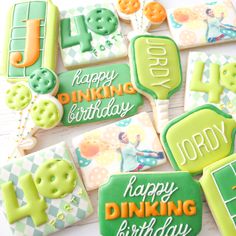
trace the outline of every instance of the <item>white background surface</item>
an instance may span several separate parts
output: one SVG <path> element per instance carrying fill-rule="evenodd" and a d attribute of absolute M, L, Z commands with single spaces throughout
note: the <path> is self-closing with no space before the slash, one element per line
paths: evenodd
<path fill-rule="evenodd" d="M 50 131 L 40 131 L 35 135 L 38 139 L 38 144 L 32 152 L 57 143 L 61 141 L 66 141 L 71 148 L 71 138 L 105 124 L 111 123 L 111 121 L 106 122 L 94 123 L 77 127 L 67 128 L 60 126 Z M 0 165 L 5 162 L 6 155 L 8 148 L 8 140 L 12 122 L 14 122 L 14 117 L 12 113 L 5 108 L 4 103 L 4 92 L 5 82 L 1 77 L 0 82 Z M 73 236 L 77 235 L 88 236 L 96 236 L 100 235 L 99 232 L 98 220 L 96 215 L 97 209 L 97 192 L 94 191 L 89 194 L 93 203 L 95 213 L 89 218 L 75 226 L 69 228 L 55 234 L 59 236 Z M 200 236 L 219 236 L 220 234 L 214 221 L 203 196 L 204 205 L 203 212 L 203 227 Z M 184 97 L 184 85 L 183 88 L 179 93 L 172 97 L 170 107 L 170 116 L 173 118 L 183 113 Z M 236 56 L 235 43 L 233 43 L 194 49 L 199 51 L 203 51 L 211 53 L 220 53 L 222 52 L 226 55 L 232 55 Z M 12 0 L 0 0 L 0 44 L 2 49 L 4 30 L 4 23 L 8 7 L 16 1 Z M 81 5 L 81 2 L 86 2 L 86 4 L 91 3 L 100 2 L 103 0 L 88 0 L 84 1 L 80 0 L 54 0 L 54 3 L 58 5 L 59 9 L 63 9 Z M 6 221 L 0 213 L 0 236 L 10 236 L 11 234 Z M 190 2 L 189 0 L 183 0 L 179 1 L 173 0 L 163 0 L 161 1 L 167 8 L 181 6 Z M 181 51 L 181 56 L 183 71 L 183 77 L 185 82 L 187 57 L 189 50 Z M 168 27 L 166 23 L 156 29 L 154 35 L 169 35 Z M 151 108 L 148 102 L 145 100 L 145 105 L 140 109 L 143 111 L 149 112 L 152 117 Z M 159 168 L 158 166 L 157 170 L 164 171 L 173 171 L 169 163 L 168 163 Z M 59 59 L 57 73 L 65 70 L 62 65 L 60 57 Z M 129 26 L 123 24 L 124 32 L 126 32 L 130 30 Z M 198 3 L 205 0 L 191 0 L 191 3 Z M 109 0 L 112 2 L 116 0 Z M 125 61 L 128 62 L 127 58 Z"/>

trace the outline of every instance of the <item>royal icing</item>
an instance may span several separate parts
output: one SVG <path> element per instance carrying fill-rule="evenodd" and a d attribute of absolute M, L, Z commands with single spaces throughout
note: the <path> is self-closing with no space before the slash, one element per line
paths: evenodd
<path fill-rule="evenodd" d="M 182 71 L 180 62 L 180 58 L 178 49 L 174 42 L 169 38 L 165 37 L 153 36 L 138 36 L 132 40 L 130 48 L 131 54 L 130 60 L 132 68 L 132 81 L 137 89 L 151 100 L 155 102 L 154 111 L 155 109 L 155 117 L 157 124 L 157 128 L 159 132 L 163 129 L 168 122 L 168 107 L 169 99 L 173 94 L 179 90 L 182 84 Z"/>
<path fill-rule="evenodd" d="M 166 162 L 166 159 L 158 137 L 150 119 L 147 113 L 142 113 L 137 115 L 86 133 L 73 139 L 73 144 L 77 157 L 77 161 L 80 167 L 85 186 L 87 190 L 92 190 L 97 188 L 101 185 L 106 182 L 109 177 L 113 174 L 121 172 L 142 171 L 152 167 L 155 167 L 161 165 Z"/>
<path fill-rule="evenodd" d="M 125 40 L 119 25 L 119 20 L 112 5 L 110 4 L 96 4 L 96 9 L 94 6 L 88 6 L 85 8 L 81 8 L 81 7 L 63 11 L 60 12 L 61 19 L 60 24 L 60 38 L 59 40 L 61 48 L 62 59 L 65 67 L 68 68 L 75 68 L 83 65 L 87 65 L 94 63 L 102 62 L 127 56 L 127 49 Z"/>
<path fill-rule="evenodd" d="M 26 1 L 18 3 L 12 6 L 8 14 L 6 31 L 5 44 L 3 55 L 3 75 L 11 81 L 28 78 L 31 73 L 37 69 L 44 67 L 54 70 L 56 66 L 56 52 L 57 48 L 56 44 L 58 33 L 57 27 L 58 19 L 58 8 L 52 4 L 51 0 L 43 0 L 41 1 Z"/>
<path fill-rule="evenodd" d="M 213 54 L 209 54 L 201 52 L 191 52 L 189 56 L 187 78 L 186 86 L 185 109 L 187 111 L 204 104 L 208 103 L 212 103 L 220 109 L 227 113 L 229 113 L 234 116 L 236 116 L 236 109 L 234 105 L 236 98 L 236 85 L 235 81 L 236 65 L 236 58 L 234 57 Z"/>
<path fill-rule="evenodd" d="M 24 157 L 4 166 L 0 170 L 0 179 L 1 185 L 0 204 L 6 216 L 14 235 L 47 235 L 56 232 L 73 224 L 88 216 L 92 213 L 92 206 L 75 167 L 70 157 L 69 151 L 64 142 Z"/>
<path fill-rule="evenodd" d="M 19 82 L 15 84 L 10 86 L 6 93 L 6 105 L 17 114 L 17 120 L 15 129 L 16 131 L 14 135 L 14 145 L 13 149 L 9 155 L 8 159 L 16 158 L 24 154 L 24 150 L 28 150 L 33 148 L 36 143 L 36 139 L 32 136 L 39 128 L 44 129 L 49 129 L 53 128 L 58 125 L 61 120 L 63 112 L 62 106 L 59 102 L 54 96 L 57 93 L 59 81 L 55 73 L 48 69 L 44 68 L 41 68 L 34 71 L 29 76 L 28 83 L 24 82 Z"/>
<path fill-rule="evenodd" d="M 148 235 L 152 236 L 157 235 L 172 235 L 176 236 L 185 235 L 196 235 L 201 231 L 202 211 L 202 205 L 200 189 L 200 185 L 192 179 L 191 175 L 185 172 L 181 173 L 171 173 L 159 173 L 135 174 L 115 175 L 111 176 L 109 182 L 102 186 L 99 190 L 99 214 L 100 232 L 102 236 L 115 235 L 120 236 L 125 235 L 129 236 L 134 235 L 139 235 L 141 236 Z M 117 186 L 115 193 L 113 186 Z"/>
<path fill-rule="evenodd" d="M 217 161 L 226 157 L 234 151 L 234 144 L 236 124 L 235 120 L 233 120 L 231 116 L 221 111 L 212 105 L 205 105 L 183 115 L 170 122 L 169 124 L 165 129 L 162 135 L 162 142 L 173 167 L 177 170 L 181 170 L 188 171 L 192 174 L 197 174 L 202 172 L 203 168 Z"/>
<path fill-rule="evenodd" d="M 182 49 L 214 44 L 217 43 L 221 43 L 230 41 L 234 41 L 236 38 L 236 29 L 234 20 L 236 16 L 236 13 L 231 1 L 232 0 L 217 0 L 204 3 L 205 2 L 195 5 L 182 7 L 180 8 L 172 8 L 167 10 L 167 16 L 171 33 L 178 46 Z"/>
<path fill-rule="evenodd" d="M 135 90 L 130 80 L 130 73 L 129 66 L 125 64 L 115 64 L 113 65 L 96 67 L 92 68 L 80 69 L 63 73 L 59 75 L 60 83 L 60 87 L 57 96 L 64 108 L 64 115 L 62 119 L 62 123 L 67 126 L 115 118 L 122 118 L 137 113 L 138 108 L 143 102 L 141 95 Z"/>
<path fill-rule="evenodd" d="M 223 236 L 224 235 L 236 235 L 236 212 L 235 208 L 236 198 L 236 155 L 232 155 L 209 166 L 204 169 L 203 176 L 200 180 L 203 190 L 206 196 L 207 200 L 216 222 Z"/>
<path fill-rule="evenodd" d="M 161 24 L 165 21 L 166 17 L 166 13 L 165 9 L 158 1 L 154 0 L 116 0 L 116 7 L 118 14 L 121 19 L 131 21 L 132 26 L 134 31 L 130 33 L 128 37 L 131 38 L 135 35 L 140 34 L 145 34 L 149 30 L 152 25 L 157 26 Z"/>

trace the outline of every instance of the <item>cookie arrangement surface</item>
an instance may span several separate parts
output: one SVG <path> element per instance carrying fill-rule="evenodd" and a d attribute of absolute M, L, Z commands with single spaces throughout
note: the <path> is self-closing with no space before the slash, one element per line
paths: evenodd
<path fill-rule="evenodd" d="M 11 137 L 12 143 L 5 157 L 2 153 L 3 164 L 0 168 L 0 205 L 13 235 L 32 236 L 50 235 L 85 219 L 94 212 L 90 197 L 98 207 L 98 218 L 101 236 L 161 236 L 199 235 L 206 220 L 202 217 L 204 195 L 220 232 L 224 236 L 236 235 L 236 162 L 235 158 L 236 112 L 236 58 L 222 53 L 190 52 L 188 56 L 185 95 L 185 113 L 170 121 L 169 107 L 177 110 L 180 106 L 172 107 L 172 102 L 184 83 L 185 75 L 182 71 L 184 53 L 180 55 L 180 50 L 183 49 L 232 41 L 236 40 L 236 0 L 221 0 L 176 7 L 158 0 L 137 0 L 95 1 L 91 6 L 81 2 L 74 3 L 73 7 L 60 4 L 56 5 L 50 0 L 23 0 L 16 3 L 11 7 L 7 15 L 1 74 L 6 81 L 4 103 L 16 118 Z M 32 153 L 35 147 L 39 149 L 45 141 L 44 135 L 50 136 L 52 144 L 57 139 L 64 141 Z M 57 68 L 57 43 L 65 69 Z M 171 36 L 163 34 L 163 23 L 167 18 Z M 147 105 L 143 96 L 151 102 L 153 116 L 147 113 Z M 175 171 L 165 172 L 167 158 Z M 53 135 L 52 129 L 60 125 Z M 42 135 L 38 130 L 49 131 Z M 93 195 L 98 191 L 98 198 Z M 131 26 L 124 28 L 125 23 Z M 153 34 L 154 28 L 158 35 Z"/>

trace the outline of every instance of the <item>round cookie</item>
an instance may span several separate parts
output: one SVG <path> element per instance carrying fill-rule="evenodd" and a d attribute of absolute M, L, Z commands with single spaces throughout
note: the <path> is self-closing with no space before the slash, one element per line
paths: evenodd
<path fill-rule="evenodd" d="M 6 95 L 6 103 L 9 108 L 13 110 L 20 111 L 22 110 L 30 104 L 32 96 L 32 94 L 29 88 L 25 85 L 21 83 L 19 84 L 14 85 L 9 89 L 7 90 Z"/>
<path fill-rule="evenodd" d="M 29 77 L 28 81 L 29 85 L 32 90 L 33 91 L 38 94 L 53 94 L 57 87 L 58 82 L 57 81 L 57 77 L 55 74 L 55 73 L 48 69 L 44 68 L 40 68 L 40 69 L 35 70 Z"/>
<path fill-rule="evenodd" d="M 94 32 L 100 35 L 109 35 L 116 31 L 118 26 L 118 20 L 114 14 L 110 10 L 103 8 L 98 8 L 94 10 L 93 10 L 87 15 L 86 20 L 88 27 Z"/>
<path fill-rule="evenodd" d="M 53 199 L 58 198 L 63 198 L 69 194 L 72 193 L 76 186 L 77 182 L 77 175 L 75 170 L 73 166 L 67 161 L 59 159 L 53 159 L 48 161 L 47 161 L 37 169 L 37 170 L 34 177 L 35 181 L 35 183 L 39 192 L 45 197 Z"/>

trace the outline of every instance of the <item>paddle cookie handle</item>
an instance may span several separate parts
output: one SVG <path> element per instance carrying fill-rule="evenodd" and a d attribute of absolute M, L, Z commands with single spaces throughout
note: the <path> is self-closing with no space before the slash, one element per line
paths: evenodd
<path fill-rule="evenodd" d="M 169 100 L 155 100 L 155 104 L 156 110 L 155 118 L 156 128 L 158 133 L 161 133 L 164 128 L 165 128 L 169 121 Z"/>

